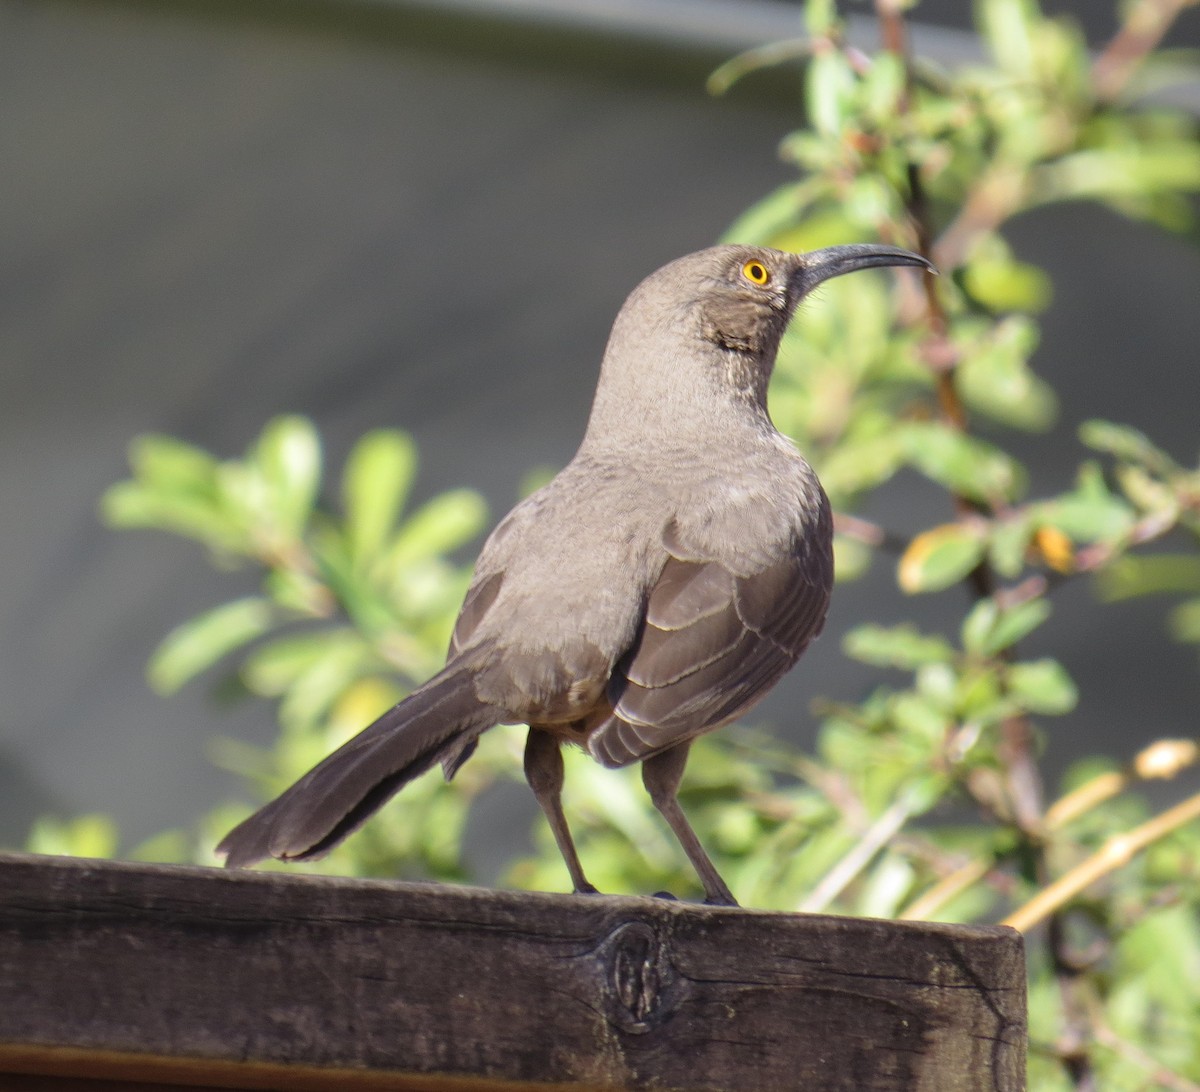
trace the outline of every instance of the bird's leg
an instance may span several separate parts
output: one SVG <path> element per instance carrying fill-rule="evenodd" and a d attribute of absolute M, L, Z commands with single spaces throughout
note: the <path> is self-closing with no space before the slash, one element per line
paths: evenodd
<path fill-rule="evenodd" d="M 688 821 L 677 800 L 677 792 L 685 767 L 690 745 L 687 741 L 646 759 L 642 766 L 643 782 L 656 808 L 663 816 L 679 841 L 698 875 L 705 890 L 707 904 L 734 906 L 738 904 L 719 874 Z"/>
<path fill-rule="evenodd" d="M 530 727 L 524 754 L 524 771 L 528 783 L 549 824 L 561 854 L 567 867 L 576 893 L 593 894 L 598 891 L 585 877 L 561 804 L 561 792 L 564 780 L 564 767 L 559 740 L 549 733 Z"/>

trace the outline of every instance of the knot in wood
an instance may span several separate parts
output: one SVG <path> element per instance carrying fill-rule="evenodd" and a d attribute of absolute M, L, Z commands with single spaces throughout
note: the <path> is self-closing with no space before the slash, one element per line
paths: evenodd
<path fill-rule="evenodd" d="M 661 1015 L 666 983 L 672 978 L 662 939 L 651 925 L 639 921 L 623 923 L 611 932 L 603 944 L 603 948 L 611 1015 L 614 1023 L 625 1031 L 647 1032 Z"/>

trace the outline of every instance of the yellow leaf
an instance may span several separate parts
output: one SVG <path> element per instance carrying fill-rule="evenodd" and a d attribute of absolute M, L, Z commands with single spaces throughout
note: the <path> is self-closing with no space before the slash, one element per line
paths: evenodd
<path fill-rule="evenodd" d="M 982 529 L 962 523 L 954 523 L 937 526 L 916 536 L 909 545 L 899 561 L 897 577 L 900 588 L 910 594 L 939 590 L 957 582 L 973 570 L 982 558 L 985 546 L 985 539 Z"/>
<path fill-rule="evenodd" d="M 1033 538 L 1033 547 L 1049 567 L 1060 573 L 1071 573 L 1074 569 L 1075 559 L 1071 540 L 1059 528 L 1044 526 L 1037 530 Z"/>

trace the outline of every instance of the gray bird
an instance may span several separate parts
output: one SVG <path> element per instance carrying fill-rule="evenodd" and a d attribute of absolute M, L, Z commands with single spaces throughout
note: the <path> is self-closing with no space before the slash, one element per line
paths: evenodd
<path fill-rule="evenodd" d="M 567 468 L 504 517 L 483 546 L 456 625 L 445 668 L 228 834 L 217 848 L 231 868 L 267 858 L 300 859 L 321 856 L 357 828 L 408 781 L 440 762 L 448 779 L 472 753 L 482 732 L 499 723 L 529 724 L 524 763 L 528 782 L 548 820 L 577 892 L 595 892 L 584 874 L 562 810 L 562 743 L 576 743 L 609 768 L 641 761 L 644 785 L 693 864 L 711 904 L 737 905 L 677 803 L 677 793 L 692 740 L 745 714 L 785 674 L 824 625 L 833 580 L 832 521 L 828 501 L 814 471 L 767 416 L 767 389 L 782 334 L 800 299 L 828 278 L 874 266 L 932 266 L 918 255 L 883 245 L 836 246 L 801 255 L 733 244 L 706 249 L 667 264 L 636 287 L 614 321 L 584 439 Z"/>

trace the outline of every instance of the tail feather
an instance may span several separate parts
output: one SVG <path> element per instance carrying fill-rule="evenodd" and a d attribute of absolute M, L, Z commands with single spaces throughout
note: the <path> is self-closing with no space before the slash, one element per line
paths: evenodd
<path fill-rule="evenodd" d="M 472 746 L 474 738 L 503 718 L 499 712 L 478 700 L 470 665 L 456 665 L 443 671 L 321 762 L 278 797 L 235 827 L 216 848 L 228 867 L 241 867 L 269 857 L 300 859 L 321 856 L 356 829 L 405 784 L 438 762 Z"/>

